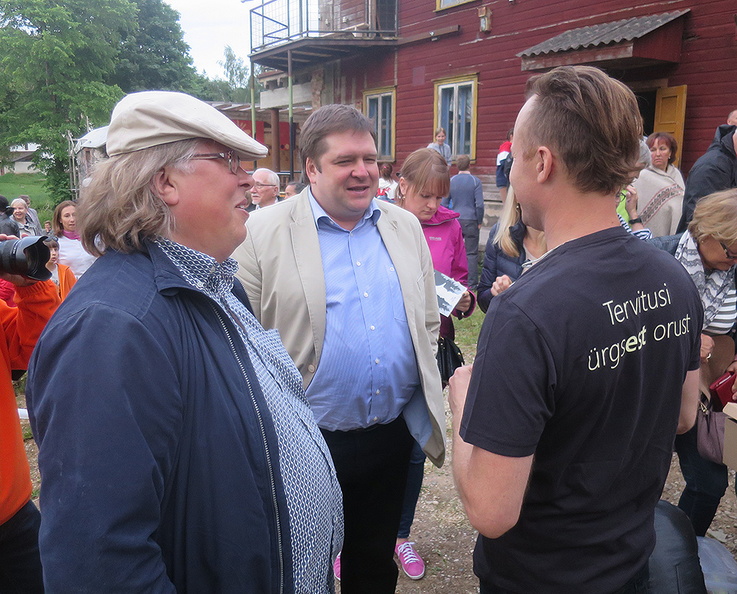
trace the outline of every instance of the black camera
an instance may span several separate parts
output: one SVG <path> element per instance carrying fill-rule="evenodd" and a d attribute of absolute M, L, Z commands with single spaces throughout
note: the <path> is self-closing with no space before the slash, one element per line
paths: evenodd
<path fill-rule="evenodd" d="M 44 236 L 30 236 L 19 240 L 15 239 L 0 241 L 0 272 L 19 275 L 34 280 L 48 280 L 51 276 L 51 272 L 45 267 L 51 254 L 49 249 L 43 242 L 48 238 Z"/>

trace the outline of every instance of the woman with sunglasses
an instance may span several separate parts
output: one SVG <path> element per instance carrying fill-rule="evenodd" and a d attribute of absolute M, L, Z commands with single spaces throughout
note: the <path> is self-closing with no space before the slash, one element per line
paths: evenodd
<path fill-rule="evenodd" d="M 737 317 L 735 275 L 737 271 L 737 189 L 731 189 L 706 196 L 697 203 L 692 220 L 685 232 L 679 235 L 653 238 L 651 243 L 672 253 L 690 274 L 699 291 L 704 311 L 701 352 L 701 391 L 708 398 L 710 384 L 725 372 L 737 372 L 733 331 Z M 727 469 L 725 465 L 701 458 L 697 448 L 697 425 L 685 434 L 676 436 L 675 447 L 686 484 L 678 505 L 689 516 L 697 536 L 704 536 L 712 521 L 728 483 Z"/>

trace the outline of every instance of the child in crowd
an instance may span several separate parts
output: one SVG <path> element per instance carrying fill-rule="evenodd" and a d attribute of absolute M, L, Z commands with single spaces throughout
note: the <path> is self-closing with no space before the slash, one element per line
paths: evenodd
<path fill-rule="evenodd" d="M 59 246 L 58 241 L 52 238 L 48 238 L 43 242 L 50 249 L 50 258 L 46 265 L 47 269 L 52 273 L 51 279 L 58 288 L 60 298 L 64 300 L 66 296 L 76 282 L 76 278 L 71 270 L 68 266 L 58 263 Z"/>

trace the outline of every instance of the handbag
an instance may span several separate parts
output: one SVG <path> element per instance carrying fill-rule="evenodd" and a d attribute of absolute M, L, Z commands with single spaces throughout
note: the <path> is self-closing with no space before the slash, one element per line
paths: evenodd
<path fill-rule="evenodd" d="M 715 410 L 721 411 L 727 403 L 732 402 L 732 395 L 733 397 L 732 387 L 735 382 L 735 378 L 734 374 L 730 372 L 726 372 L 709 385 L 712 405 Z"/>
<path fill-rule="evenodd" d="M 460 349 L 454 341 L 448 338 L 440 337 L 438 343 L 438 349 L 436 357 L 443 385 L 447 384 L 449 379 L 458 367 L 464 365 L 464 358 Z"/>
<path fill-rule="evenodd" d="M 714 411 L 711 400 L 702 395 L 698 406 L 696 423 L 697 429 L 697 449 L 702 458 L 719 464 L 723 464 L 724 432 L 725 428 L 725 413 Z"/>

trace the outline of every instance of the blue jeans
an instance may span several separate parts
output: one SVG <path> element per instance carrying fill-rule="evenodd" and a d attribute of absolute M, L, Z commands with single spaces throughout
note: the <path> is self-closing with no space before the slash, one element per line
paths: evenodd
<path fill-rule="evenodd" d="M 678 455 L 681 470 L 685 480 L 686 486 L 680 498 L 678 507 L 684 511 L 691 521 L 697 536 L 704 536 L 715 515 L 721 499 L 725 492 L 728 485 L 727 466 L 703 459 L 698 453 L 697 444 L 697 428 L 695 427 L 685 434 L 676 436 L 675 443 L 675 450 Z"/>
<path fill-rule="evenodd" d="M 0 592 L 7 594 L 19 593 L 30 594 L 40 593 L 44 591 L 38 543 L 38 534 L 40 523 L 40 512 L 30 500 L 26 505 L 19 510 L 12 518 L 0 526 Z"/>
<path fill-rule="evenodd" d="M 397 538 L 409 538 L 410 532 L 414 517 L 416 507 L 423 482 L 425 455 L 418 443 L 415 441 L 410 455 L 409 466 L 402 510 Z"/>

